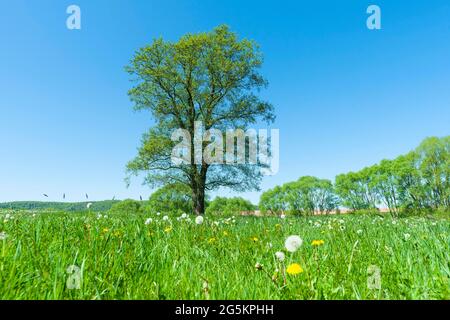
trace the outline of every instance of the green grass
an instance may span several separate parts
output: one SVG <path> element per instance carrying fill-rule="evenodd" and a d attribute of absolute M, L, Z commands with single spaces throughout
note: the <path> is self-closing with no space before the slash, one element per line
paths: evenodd
<path fill-rule="evenodd" d="M 347 215 L 282 219 L 274 218 L 237 217 L 235 221 L 208 216 L 202 225 L 176 220 L 173 216 L 170 222 L 162 221 L 161 217 L 153 216 L 154 221 L 148 225 L 144 223 L 148 215 L 108 215 L 99 219 L 95 213 L 39 213 L 34 216 L 25 212 L 12 214 L 13 219 L 5 219 L 5 211 L 0 216 L 0 232 L 6 233 L 6 239 L 0 241 L 0 299 L 314 299 L 450 299 L 449 233 L 450 220 L 419 217 L 394 219 L 389 217 Z M 286 253 L 285 266 L 276 260 L 274 252 L 284 250 L 284 240 L 292 234 L 298 235 L 305 241 L 296 253 Z M 82 280 L 80 290 L 68 289 L 66 283 L 70 275 L 66 270 L 71 264 L 81 268 Z M 367 285 L 368 275 L 367 268 L 375 264 L 381 271 L 381 289 L 369 289 Z M 304 272 L 296 276 L 288 275 L 284 286 L 283 271 L 287 264 L 300 263 Z M 313 247 L 311 241 L 324 240 L 323 246 Z M 280 271 L 275 282 L 271 279 L 277 267 Z M 255 263 L 263 264 L 263 270 L 256 270 Z M 221 220 L 217 225 L 212 222 Z"/>

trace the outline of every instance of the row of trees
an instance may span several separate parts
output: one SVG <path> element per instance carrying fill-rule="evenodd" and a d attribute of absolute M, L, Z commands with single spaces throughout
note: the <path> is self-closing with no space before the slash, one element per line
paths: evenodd
<path fill-rule="evenodd" d="M 432 137 L 426 139 L 414 150 L 393 160 L 383 160 L 379 163 L 356 172 L 341 174 L 336 177 L 334 185 L 328 180 L 307 176 L 274 188 L 262 194 L 259 205 L 261 210 L 271 212 L 289 212 L 306 215 L 318 212 L 326 213 L 343 206 L 353 210 L 369 210 L 381 207 L 388 208 L 391 213 L 397 213 L 402 210 L 443 209 L 450 209 L 450 136 L 442 138 Z"/>

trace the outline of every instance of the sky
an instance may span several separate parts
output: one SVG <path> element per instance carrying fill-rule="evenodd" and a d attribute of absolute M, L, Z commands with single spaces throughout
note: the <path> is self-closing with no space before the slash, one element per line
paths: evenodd
<path fill-rule="evenodd" d="M 280 167 L 277 175 L 264 178 L 261 185 L 262 190 L 309 175 L 330 179 L 341 173 L 358 170 L 386 158 L 393 158 L 415 148 L 425 137 L 450 135 L 450 4 L 449 0 L 386 1 L 374 0 L 322 1 L 236 1 L 200 1 L 76 0 L 66 1 L 44 0 L 0 0 L 0 202 L 23 200 L 62 201 L 62 193 L 66 194 L 66 201 L 82 201 L 86 192 L 94 200 L 148 197 L 152 191 L 140 178 L 132 179 L 128 189 L 124 181 L 126 163 L 135 156 L 142 135 L 153 124 L 149 112 L 135 112 L 127 94 L 132 85 L 130 77 L 124 70 L 136 50 L 158 37 L 175 42 L 182 34 L 208 31 L 221 24 L 226 24 L 241 37 L 256 40 L 264 55 L 264 64 L 261 72 L 270 83 L 260 96 L 273 104 L 277 118 L 271 128 L 280 129 Z M 66 28 L 67 7 L 73 3 L 81 8 L 81 30 L 70 30 Z M 373 3 L 381 8 L 381 30 L 368 30 L 366 8 Z M 257 204 L 260 192 L 239 193 Z M 237 195 L 220 190 L 221 195 Z"/>

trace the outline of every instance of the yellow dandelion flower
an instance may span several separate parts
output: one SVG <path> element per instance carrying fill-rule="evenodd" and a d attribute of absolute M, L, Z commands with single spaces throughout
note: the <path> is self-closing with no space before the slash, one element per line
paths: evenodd
<path fill-rule="evenodd" d="M 280 227 L 281 229 L 281 224 L 275 224 L 275 228 L 279 229 Z"/>
<path fill-rule="evenodd" d="M 258 242 L 260 240 L 256 237 L 254 236 L 250 238 L 252 239 L 251 240 L 254 242 Z"/>
<path fill-rule="evenodd" d="M 164 230 L 164 232 L 168 233 L 172 231 L 172 227 L 170 226 L 171 227 L 166 227 Z"/>
<path fill-rule="evenodd" d="M 320 246 L 324 244 L 324 240 L 313 240 L 312 242 L 312 246 Z"/>
<path fill-rule="evenodd" d="M 223 231 L 223 235 L 226 236 L 230 235 L 229 234 L 227 231 Z"/>
<path fill-rule="evenodd" d="M 213 237 L 208 240 L 208 241 L 210 244 L 215 242 L 217 240 L 215 239 L 217 238 Z"/>
<path fill-rule="evenodd" d="M 102 232 L 105 233 L 109 232 L 109 228 L 103 228 Z"/>
<path fill-rule="evenodd" d="M 287 267 L 286 272 L 291 275 L 296 275 L 302 273 L 303 271 L 302 267 L 297 263 L 292 263 L 294 264 L 291 264 Z"/>

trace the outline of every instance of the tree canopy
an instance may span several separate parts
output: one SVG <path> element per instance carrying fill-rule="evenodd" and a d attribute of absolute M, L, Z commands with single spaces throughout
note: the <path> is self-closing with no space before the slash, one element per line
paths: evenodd
<path fill-rule="evenodd" d="M 155 186 L 177 183 L 189 186 L 192 196 L 193 208 L 197 214 L 203 214 L 205 210 L 205 192 L 223 187 L 231 188 L 238 191 L 251 190 L 258 190 L 262 174 L 259 165 L 249 164 L 209 164 L 203 159 L 196 163 L 195 136 L 196 123 L 201 122 L 205 130 L 216 129 L 224 131 L 228 128 L 247 130 L 250 125 L 262 121 L 272 122 L 274 118 L 272 105 L 260 99 L 257 94 L 259 90 L 267 86 L 267 82 L 259 72 L 263 61 L 261 52 L 254 41 L 241 39 L 226 26 L 222 25 L 209 32 L 185 35 L 177 42 L 166 41 L 161 38 L 154 40 L 152 44 L 138 49 L 126 70 L 134 77 L 135 85 L 128 93 L 137 110 L 150 110 L 155 125 L 144 135 L 136 158 L 128 163 L 127 168 L 130 174 L 146 173 L 144 183 Z M 173 131 L 178 129 L 188 130 L 190 137 L 191 163 L 174 164 L 172 160 L 172 151 L 178 142 L 171 139 Z M 203 155 L 207 147 L 207 143 L 201 142 L 201 154 Z"/>

